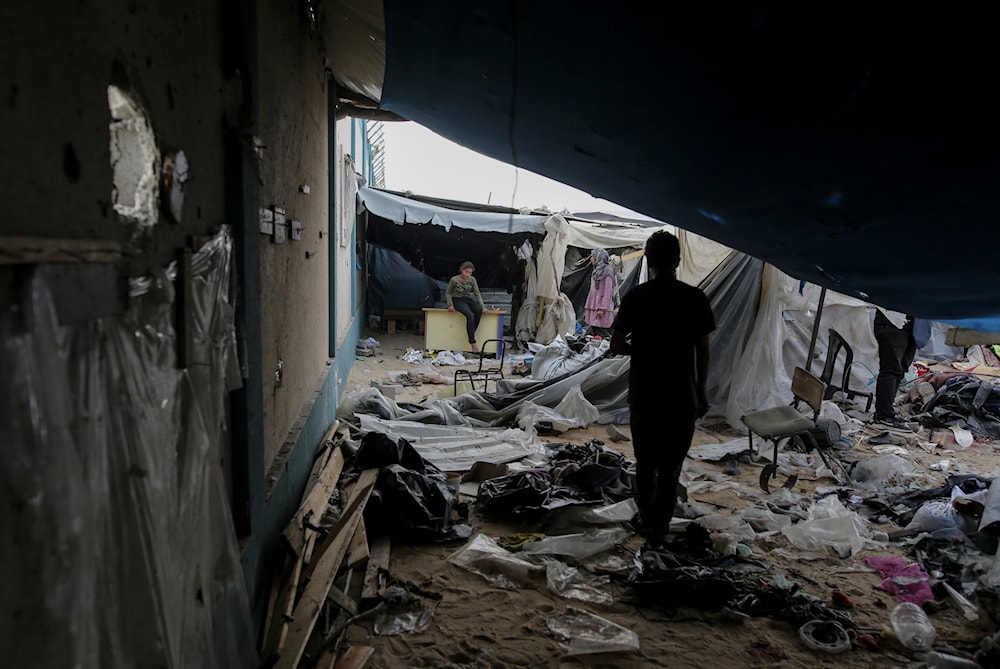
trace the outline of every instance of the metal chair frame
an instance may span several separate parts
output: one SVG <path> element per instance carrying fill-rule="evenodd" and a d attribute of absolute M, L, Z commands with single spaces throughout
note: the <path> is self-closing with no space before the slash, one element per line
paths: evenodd
<path fill-rule="evenodd" d="M 865 390 L 850 389 L 849 385 L 853 360 L 853 350 L 842 335 L 830 327 L 828 331 L 828 349 L 825 364 L 819 378 L 826 384 L 823 399 L 833 399 L 837 392 L 843 393 L 850 402 L 856 397 L 866 397 L 866 413 L 870 412 L 874 397 L 873 393 Z M 842 350 L 844 354 L 844 362 L 843 373 L 839 385 L 833 381 L 837 360 Z"/>
<path fill-rule="evenodd" d="M 457 369 L 454 374 L 454 394 L 458 395 L 458 381 L 463 380 L 468 380 L 473 390 L 475 390 L 476 382 L 483 381 L 483 393 L 488 392 L 488 384 L 490 380 L 497 381 L 504 379 L 503 371 L 506 346 L 502 339 L 490 339 L 483 342 L 482 351 L 486 348 L 488 344 L 495 343 L 497 352 L 496 358 L 499 362 L 498 366 L 484 368 L 485 353 L 480 352 L 477 370 Z"/>
<path fill-rule="evenodd" d="M 842 479 L 846 474 L 839 462 L 835 466 L 825 449 L 820 446 L 814 434 L 825 393 L 825 385 L 822 380 L 800 367 L 795 367 L 791 387 L 794 399 L 792 404 L 755 411 L 742 415 L 741 420 L 748 429 L 749 449 L 751 456 L 755 455 L 753 438 L 755 434 L 764 440 L 774 443 L 773 461 L 766 466 L 760 476 L 760 485 L 765 492 L 769 492 L 767 482 L 777 474 L 778 443 L 784 439 L 789 439 L 805 450 L 815 449 L 828 468 Z M 804 401 L 813 412 L 811 418 L 799 412 L 795 407 L 799 401 Z M 791 476 L 782 487 L 790 488 L 796 482 L 797 476 Z"/>

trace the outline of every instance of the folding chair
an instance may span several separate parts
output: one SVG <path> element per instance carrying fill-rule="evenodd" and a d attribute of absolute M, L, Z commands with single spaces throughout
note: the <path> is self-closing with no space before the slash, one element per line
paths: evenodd
<path fill-rule="evenodd" d="M 468 380 L 473 391 L 477 381 L 483 381 L 483 393 L 487 392 L 489 380 L 497 381 L 504 378 L 505 342 L 501 339 L 491 339 L 484 342 L 481 350 L 485 350 L 490 343 L 495 343 L 497 353 L 495 359 L 499 364 L 495 365 L 484 366 L 484 362 L 487 358 L 485 353 L 480 353 L 478 366 L 476 370 L 457 369 L 454 374 L 454 394 L 458 396 L 458 384 L 460 380 Z"/>
<path fill-rule="evenodd" d="M 843 393 L 849 401 L 857 397 L 867 398 L 865 413 L 870 412 L 874 397 L 872 392 L 850 388 L 849 384 L 853 362 L 853 351 L 844 338 L 838 332 L 831 328 L 828 332 L 828 348 L 826 360 L 820 378 L 826 385 L 823 399 L 832 399 L 837 392 Z M 842 350 L 844 354 L 844 360 L 843 373 L 838 386 L 833 379 L 838 356 Z"/>
<path fill-rule="evenodd" d="M 791 389 L 794 397 L 793 405 L 785 405 L 751 412 L 742 416 L 741 420 L 748 429 L 750 455 L 754 454 L 753 434 L 774 444 L 773 461 L 764 467 L 760 477 L 760 486 L 766 492 L 770 492 L 768 482 L 777 475 L 778 442 L 789 438 L 806 451 L 815 449 L 840 484 L 847 482 L 847 472 L 833 455 L 828 456 L 825 449 L 817 442 L 816 433 L 836 427 L 836 441 L 839 437 L 839 426 L 828 422 L 818 427 L 818 418 L 824 396 L 824 382 L 804 369 L 798 367 L 794 370 Z M 802 414 L 793 406 L 803 400 L 812 411 L 812 417 Z M 792 474 L 782 487 L 789 488 L 797 481 L 797 476 Z M 830 441 L 831 434 L 825 440 Z"/>

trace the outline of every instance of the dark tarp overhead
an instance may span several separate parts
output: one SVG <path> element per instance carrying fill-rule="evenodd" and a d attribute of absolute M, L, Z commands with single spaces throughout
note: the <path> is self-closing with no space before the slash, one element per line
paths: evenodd
<path fill-rule="evenodd" d="M 994 27 L 986 15 L 971 9 L 926 9 L 874 4 L 822 8 L 809 4 L 754 5 L 544 2 L 412 2 L 385 0 L 386 64 L 380 106 L 477 151 L 547 176 L 773 263 L 790 275 L 897 310 L 979 329 L 1000 331 L 1000 266 L 972 258 L 962 249 L 987 247 L 994 240 L 1000 203 L 997 107 L 993 101 Z"/>

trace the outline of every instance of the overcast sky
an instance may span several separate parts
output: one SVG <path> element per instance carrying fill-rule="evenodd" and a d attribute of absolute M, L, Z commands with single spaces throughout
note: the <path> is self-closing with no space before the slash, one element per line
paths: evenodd
<path fill-rule="evenodd" d="M 547 208 L 555 213 L 565 210 L 572 212 L 597 211 L 639 218 L 645 218 L 613 203 L 591 196 L 585 192 L 529 171 L 512 166 L 482 155 L 444 138 L 413 122 L 388 122 L 383 124 L 385 140 L 385 177 L 387 189 L 482 204 L 490 204 L 515 208 Z"/>

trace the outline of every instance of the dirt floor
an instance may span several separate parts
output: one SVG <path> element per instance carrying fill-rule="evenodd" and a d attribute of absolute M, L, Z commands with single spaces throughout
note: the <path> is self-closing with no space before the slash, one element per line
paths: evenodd
<path fill-rule="evenodd" d="M 375 649 L 366 666 L 379 668 L 418 667 L 484 668 L 505 667 L 890 667 L 923 666 L 892 636 L 888 615 L 898 602 L 896 596 L 876 587 L 884 579 L 863 560 L 867 556 L 895 556 L 915 560 L 905 539 L 867 546 L 855 555 L 842 558 L 828 552 L 819 556 L 806 556 L 779 531 L 749 543 L 750 559 L 760 570 L 752 576 L 761 584 L 798 588 L 850 616 L 856 626 L 856 636 L 870 636 L 842 654 L 808 648 L 794 625 L 769 615 L 745 617 L 730 610 L 707 611 L 638 599 L 635 590 L 613 580 L 604 588 L 613 601 L 568 599 L 553 592 L 543 578 L 525 586 L 506 589 L 448 561 L 465 543 L 412 545 L 393 543 L 388 568 L 395 580 L 414 583 L 426 596 L 422 604 L 433 613 L 426 631 L 376 635 L 373 620 L 360 620 L 349 629 L 346 640 L 353 645 L 370 645 Z M 776 489 L 783 479 L 776 480 L 769 495 L 759 487 L 760 464 L 742 463 L 738 472 L 724 473 L 721 462 L 688 460 L 689 502 L 724 517 L 770 500 L 804 500 L 807 506 L 817 489 L 835 485 L 831 478 L 812 480 L 802 475 L 791 490 Z M 905 457 L 923 477 L 920 488 L 941 486 L 948 475 L 973 472 L 989 479 L 997 469 L 997 444 L 977 442 L 966 448 L 942 448 L 928 442 L 925 435 L 905 447 Z M 581 609 L 636 633 L 639 649 L 595 654 L 571 654 L 550 629 L 551 624 L 573 609 Z M 378 340 L 382 354 L 356 361 L 344 393 L 365 389 L 372 381 L 389 382 L 390 372 L 411 369 L 414 365 L 400 358 L 408 349 L 422 350 L 424 338 L 411 330 L 391 335 L 372 329 L 362 336 Z M 945 600 L 929 606 L 937 637 L 936 650 L 966 652 L 995 629 L 985 614 L 972 623 Z M 541 438 L 547 441 L 586 443 L 595 438 L 631 459 L 631 441 L 612 441 L 607 426 L 595 425 Z M 481 534 L 497 539 L 539 529 L 485 518 L 470 503 L 473 538 Z M 722 421 L 699 428 L 694 444 L 724 443 L 740 436 Z M 878 455 L 866 439 L 872 432 L 854 434 L 854 448 L 839 453 L 845 463 Z M 396 402 L 419 402 L 443 390 L 438 383 L 404 387 Z M 629 564 L 644 541 L 634 533 L 625 540 L 617 556 Z M 893 525 L 871 526 L 889 534 L 901 529 Z M 678 528 L 671 533 L 671 541 L 685 532 L 678 518 Z M 454 368 L 441 370 L 450 379 Z M 627 436 L 630 430 L 625 424 L 619 428 Z M 726 537 L 715 537 L 718 546 Z"/>

